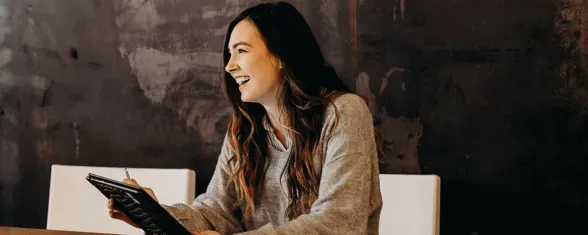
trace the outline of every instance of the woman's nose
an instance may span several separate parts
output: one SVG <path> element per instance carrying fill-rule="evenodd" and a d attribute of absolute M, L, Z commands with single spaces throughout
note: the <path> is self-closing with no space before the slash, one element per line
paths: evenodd
<path fill-rule="evenodd" d="M 236 63 L 234 63 L 233 59 L 232 55 L 230 59 L 225 67 L 225 71 L 228 73 L 230 73 L 238 69 L 238 67 Z"/>

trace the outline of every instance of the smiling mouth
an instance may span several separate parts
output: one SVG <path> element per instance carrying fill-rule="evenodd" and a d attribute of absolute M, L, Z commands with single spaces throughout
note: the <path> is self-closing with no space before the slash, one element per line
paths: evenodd
<path fill-rule="evenodd" d="M 247 76 L 248 77 L 240 77 L 236 78 L 236 82 L 239 86 L 240 87 L 245 84 L 249 81 L 250 81 L 251 78 Z"/>

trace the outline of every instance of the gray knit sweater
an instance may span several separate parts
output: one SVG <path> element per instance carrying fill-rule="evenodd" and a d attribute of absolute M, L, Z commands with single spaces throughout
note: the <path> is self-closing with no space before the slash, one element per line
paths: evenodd
<path fill-rule="evenodd" d="M 290 152 L 291 139 L 287 136 L 287 145 L 283 146 L 276 138 L 270 125 L 266 125 L 268 137 L 270 159 L 262 191 L 257 200 L 256 209 L 250 219 L 245 221 L 237 214 L 232 213 L 232 206 L 235 201 L 235 185 L 226 186 L 230 174 L 225 164 L 233 152 L 225 138 L 215 171 L 206 192 L 195 199 L 191 206 L 179 204 L 164 207 L 190 231 L 214 230 L 222 234 L 346 234 L 378 234 L 379 220 L 382 203 L 380 190 L 378 162 L 374 137 L 372 116 L 365 102 L 358 95 L 346 94 L 338 97 L 333 102 L 339 115 L 337 125 L 335 126 L 336 115 L 334 105 L 328 105 L 325 112 L 325 118 L 321 133 L 321 141 L 331 133 L 331 138 L 324 142 L 323 148 L 324 158 L 321 165 L 322 169 L 318 199 L 313 203 L 309 213 L 289 221 L 285 214 L 288 203 L 286 175 L 280 179 Z"/>

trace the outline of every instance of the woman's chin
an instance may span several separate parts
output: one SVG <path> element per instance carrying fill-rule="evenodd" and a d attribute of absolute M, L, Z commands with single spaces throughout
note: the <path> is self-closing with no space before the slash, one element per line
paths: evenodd
<path fill-rule="evenodd" d="M 248 93 L 241 93 L 241 98 L 242 102 L 254 102 L 255 98 L 254 100 Z"/>

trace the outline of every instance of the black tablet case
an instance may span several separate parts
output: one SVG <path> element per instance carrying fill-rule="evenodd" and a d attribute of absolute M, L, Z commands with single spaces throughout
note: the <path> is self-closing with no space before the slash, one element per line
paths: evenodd
<path fill-rule="evenodd" d="M 129 218 L 149 235 L 192 235 L 189 231 L 174 218 L 156 201 L 140 187 L 135 186 L 94 174 L 90 173 L 86 179 L 100 191 L 105 197 L 114 199 L 114 207 L 125 213 Z"/>

